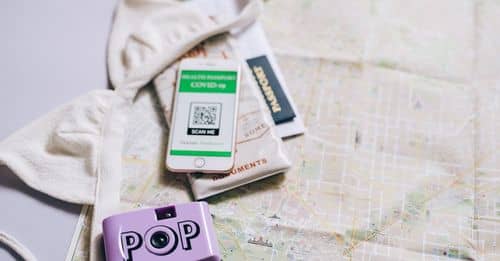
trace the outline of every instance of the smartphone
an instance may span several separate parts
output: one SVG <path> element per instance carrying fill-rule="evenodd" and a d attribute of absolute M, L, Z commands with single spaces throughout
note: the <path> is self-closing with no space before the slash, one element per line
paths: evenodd
<path fill-rule="evenodd" d="M 235 60 L 209 59 L 195 59 L 189 58 L 181 61 L 177 78 L 176 92 L 174 96 L 173 110 L 170 129 L 166 165 L 171 172 L 227 173 L 231 170 L 234 164 L 237 114 L 240 78 L 240 64 Z"/>

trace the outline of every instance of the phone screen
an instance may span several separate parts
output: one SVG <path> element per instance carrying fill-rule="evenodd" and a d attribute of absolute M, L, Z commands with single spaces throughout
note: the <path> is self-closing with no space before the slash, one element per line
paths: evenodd
<path fill-rule="evenodd" d="M 234 137 L 237 92 L 239 75 L 237 70 L 187 69 L 181 69 L 178 78 L 178 92 L 176 98 L 172 127 L 170 150 L 169 152 L 170 156 L 215 157 L 229 158 L 233 156 Z"/>

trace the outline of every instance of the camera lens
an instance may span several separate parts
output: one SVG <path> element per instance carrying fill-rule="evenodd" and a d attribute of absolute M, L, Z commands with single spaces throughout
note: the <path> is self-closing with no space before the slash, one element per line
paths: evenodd
<path fill-rule="evenodd" d="M 151 237 L 151 245 L 156 248 L 159 249 L 163 248 L 168 244 L 168 240 L 169 240 L 168 236 L 165 232 L 159 231 L 157 232 L 155 232 Z"/>

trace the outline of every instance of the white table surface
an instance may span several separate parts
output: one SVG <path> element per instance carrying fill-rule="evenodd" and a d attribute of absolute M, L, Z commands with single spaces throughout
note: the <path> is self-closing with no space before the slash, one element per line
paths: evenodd
<path fill-rule="evenodd" d="M 107 88 L 107 82 L 105 60 L 106 44 L 111 24 L 115 0 L 104 1 L 100 0 L 75 1 L 59 0 L 45 1 L 27 0 L 6 0 L 0 2 L 0 140 L 21 127 L 59 105 L 91 90 Z M 39 260 L 64 260 L 80 210 L 80 206 L 59 201 L 33 190 L 25 185 L 5 167 L 0 167 L 0 229 L 14 236 L 32 250 Z M 0 246 L 0 260 L 17 260 L 14 255 Z"/>

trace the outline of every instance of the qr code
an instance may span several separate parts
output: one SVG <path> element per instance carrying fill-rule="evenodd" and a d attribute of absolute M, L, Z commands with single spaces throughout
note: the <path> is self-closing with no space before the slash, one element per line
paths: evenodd
<path fill-rule="evenodd" d="M 212 126 L 216 124 L 216 120 L 217 116 L 216 117 L 217 110 L 217 106 L 216 106 L 210 105 L 212 106 L 194 106 L 193 119 L 193 124 L 196 125 L 210 125 Z"/>
<path fill-rule="evenodd" d="M 191 106 L 190 118 L 190 122 L 189 127 L 192 128 L 219 128 L 220 115 L 221 111 L 221 103 L 192 103 Z"/>

